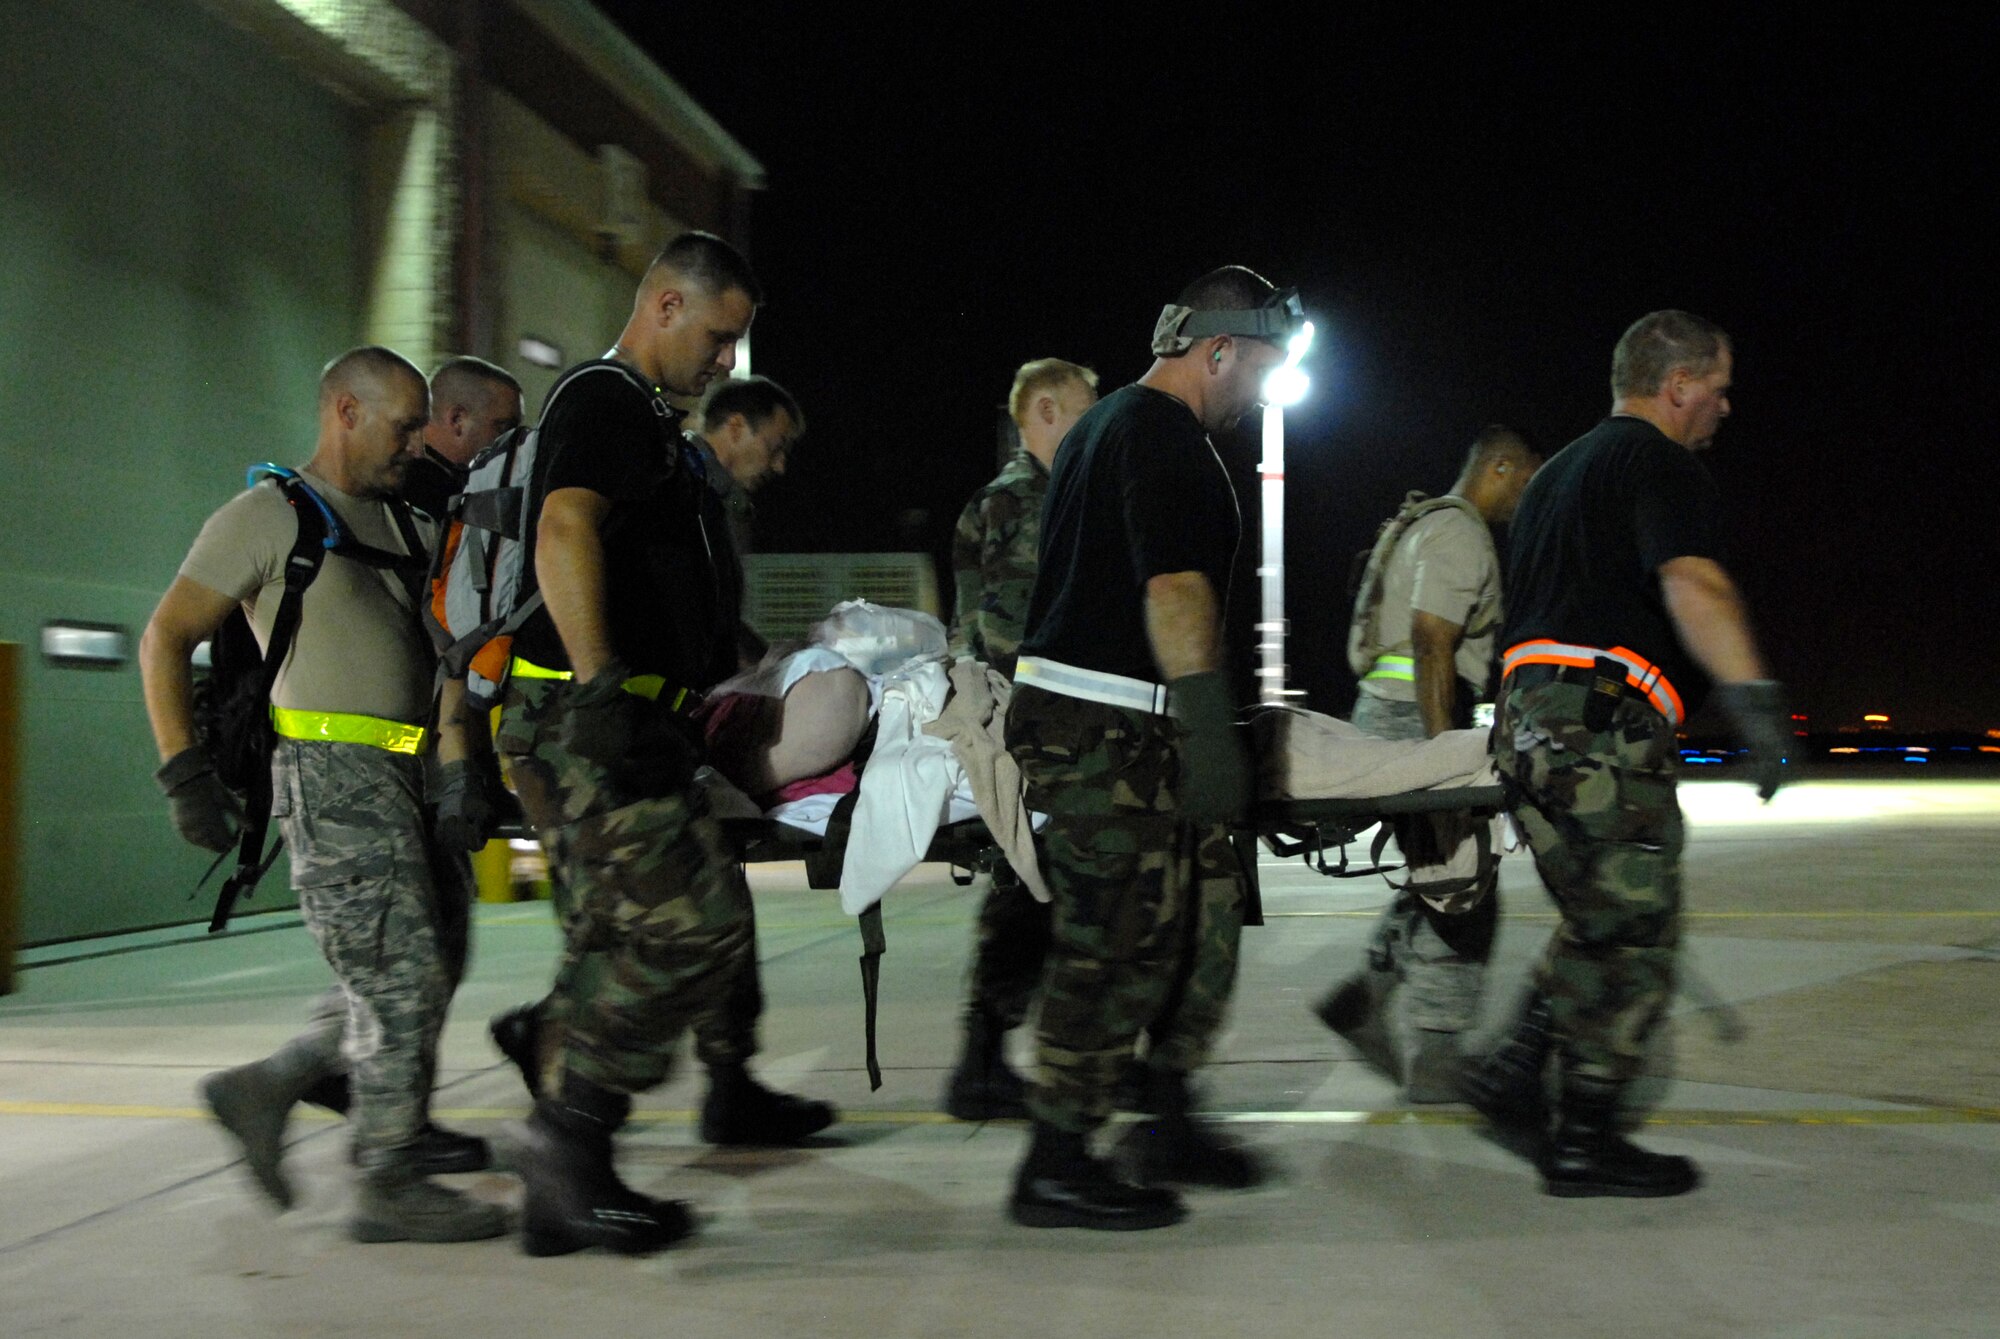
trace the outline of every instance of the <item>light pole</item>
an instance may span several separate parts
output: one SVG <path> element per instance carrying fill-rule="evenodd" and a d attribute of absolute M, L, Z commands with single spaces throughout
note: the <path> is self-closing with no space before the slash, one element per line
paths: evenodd
<path fill-rule="evenodd" d="M 1299 403 L 1310 390 L 1310 380 L 1299 364 L 1313 341 L 1313 323 L 1305 321 L 1287 343 L 1287 360 L 1267 376 L 1263 393 L 1261 481 L 1262 559 L 1258 570 L 1262 597 L 1261 619 L 1256 625 L 1259 641 L 1259 701 L 1276 705 L 1297 694 L 1286 689 L 1284 644 L 1287 627 L 1284 611 L 1283 573 L 1284 407 Z"/>

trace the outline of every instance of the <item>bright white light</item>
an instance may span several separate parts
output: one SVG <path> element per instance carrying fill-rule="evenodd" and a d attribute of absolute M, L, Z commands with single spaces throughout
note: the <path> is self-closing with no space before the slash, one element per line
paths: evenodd
<path fill-rule="evenodd" d="M 1287 347 L 1288 353 L 1287 366 L 1296 367 L 1310 347 L 1314 338 L 1315 328 L 1311 322 L 1307 321 L 1291 336 Z"/>
<path fill-rule="evenodd" d="M 1304 399 L 1310 388 L 1310 379 L 1301 369 L 1288 362 L 1269 373 L 1264 384 L 1262 397 L 1264 405 L 1282 408 L 1297 404 Z"/>
<path fill-rule="evenodd" d="M 1310 379 L 1298 366 L 1313 342 L 1314 326 L 1308 320 L 1288 340 L 1286 361 L 1267 375 L 1263 385 L 1262 404 L 1280 408 L 1289 407 L 1302 401 L 1310 390 Z"/>

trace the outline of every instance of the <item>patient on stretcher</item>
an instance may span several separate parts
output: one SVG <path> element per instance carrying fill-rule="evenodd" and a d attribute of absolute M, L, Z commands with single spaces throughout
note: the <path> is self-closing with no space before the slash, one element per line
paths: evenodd
<path fill-rule="evenodd" d="M 872 901 L 920 859 L 939 826 L 983 815 L 1012 831 L 1017 868 L 1033 857 L 1019 808 L 1018 778 L 999 743 L 1008 686 L 974 661 L 947 664 L 943 626 L 926 614 L 851 601 L 835 609 L 804 647 L 776 647 L 758 666 L 715 688 L 702 712 L 711 765 L 727 785 L 710 789 L 717 812 L 725 817 L 760 815 L 821 835 L 842 796 L 861 789 L 842 885 L 844 900 Z M 1333 717 L 1287 708 L 1256 711 L 1251 719 L 1263 803 L 1316 799 L 1372 799 L 1425 789 L 1494 785 L 1483 731 L 1451 731 L 1429 741 L 1383 741 Z M 1407 852 L 1432 877 L 1457 877 L 1473 855 L 1469 843 L 1463 851 Z M 961 695 L 980 700 L 971 721 L 946 719 L 948 704 Z M 974 774 L 988 793 L 978 802 Z M 992 774 L 996 766 L 1008 769 L 1003 782 Z"/>

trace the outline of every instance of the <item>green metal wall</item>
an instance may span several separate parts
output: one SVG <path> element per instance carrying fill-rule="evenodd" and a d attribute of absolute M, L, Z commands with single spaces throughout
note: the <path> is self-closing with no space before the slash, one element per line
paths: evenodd
<path fill-rule="evenodd" d="M 361 330 L 359 190 L 362 128 L 353 110 L 236 31 L 182 0 L 0 0 L 0 404 L 0 639 L 23 642 L 23 942 L 30 943 L 204 918 L 207 909 L 188 896 L 207 859 L 174 839 L 149 774 L 156 763 L 135 663 L 104 672 L 49 667 L 38 655 L 41 625 L 52 618 L 122 624 L 136 638 L 204 516 L 241 486 L 242 467 L 254 459 L 302 460 L 312 448 L 316 371 Z M 286 901 L 282 868 L 266 881 L 255 907 Z"/>

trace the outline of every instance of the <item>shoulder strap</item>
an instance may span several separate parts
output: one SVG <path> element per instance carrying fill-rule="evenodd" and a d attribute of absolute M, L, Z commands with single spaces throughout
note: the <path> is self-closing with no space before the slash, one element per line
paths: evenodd
<path fill-rule="evenodd" d="M 1422 517 L 1443 509 L 1470 507 L 1464 500 L 1448 494 L 1431 498 L 1416 489 L 1407 494 L 1397 513 L 1382 524 L 1353 594 L 1353 611 L 1349 642 L 1350 667 L 1357 676 L 1368 672 L 1363 660 L 1371 661 L 1380 648 L 1380 613 L 1382 586 L 1387 565 L 1408 529 Z"/>
<path fill-rule="evenodd" d="M 255 701 L 264 714 L 256 724 L 264 756 L 268 758 L 276 740 L 268 724 L 268 709 L 275 680 L 287 658 L 298 629 L 304 594 L 317 576 L 330 546 L 329 525 L 338 528 L 338 517 L 293 471 L 275 465 L 253 466 L 247 481 L 253 486 L 263 476 L 273 477 L 297 518 L 297 533 L 284 565 L 283 590 L 264 653 Z M 278 851 L 275 845 L 267 856 L 264 850 L 273 798 L 268 767 L 252 769 L 240 836 L 236 869 L 222 884 L 208 929 L 211 934 L 225 928 L 237 899 L 252 892 Z"/>

